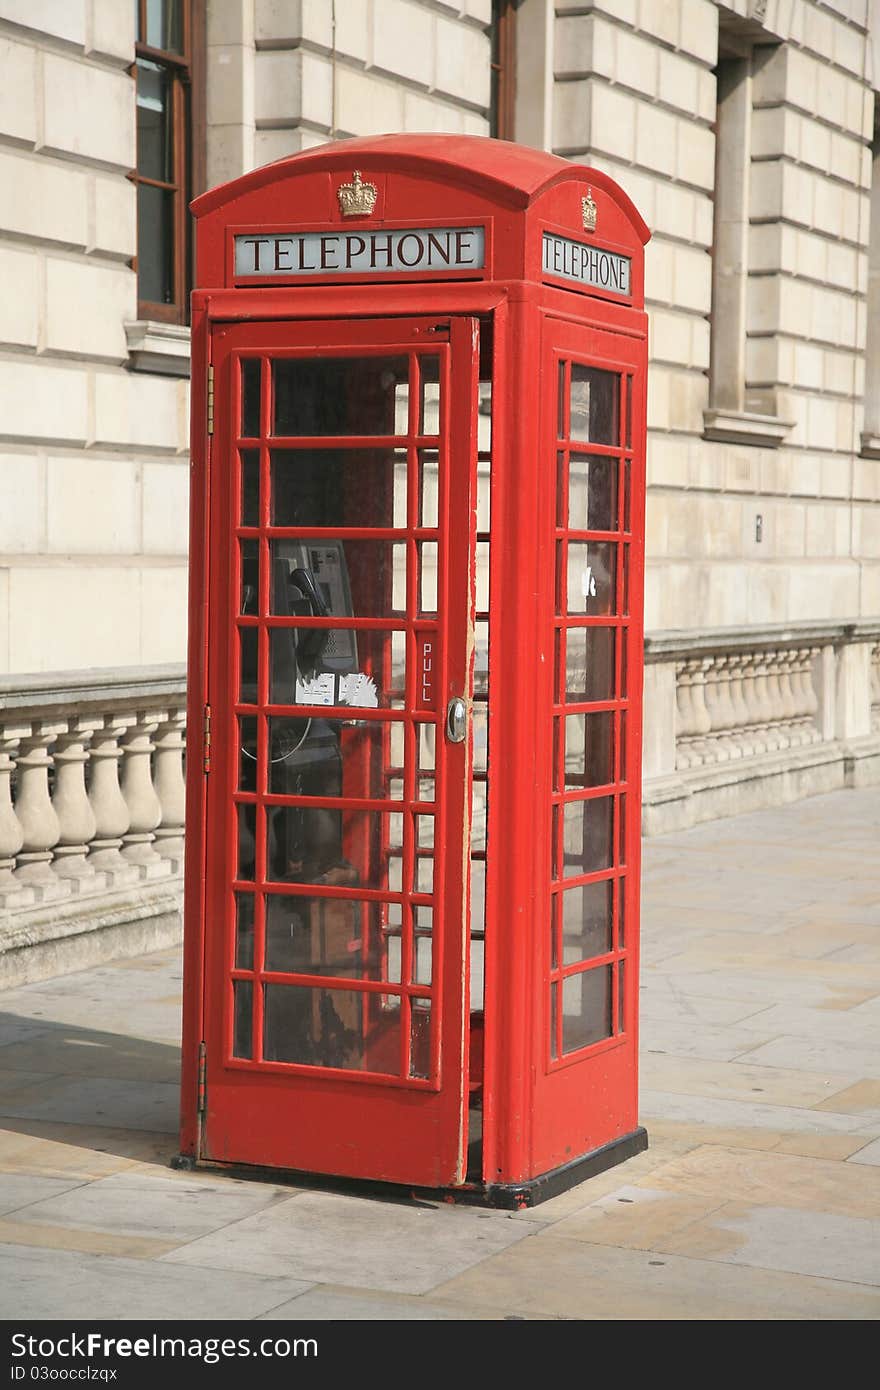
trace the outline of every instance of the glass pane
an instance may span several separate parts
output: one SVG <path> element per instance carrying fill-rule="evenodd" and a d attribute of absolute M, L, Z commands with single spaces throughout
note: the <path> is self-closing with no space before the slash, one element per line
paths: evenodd
<path fill-rule="evenodd" d="M 613 531 L 617 529 L 617 511 L 616 502 L 618 463 L 616 459 L 591 457 L 572 454 L 569 464 L 569 498 L 568 527 L 572 530 Z"/>
<path fill-rule="evenodd" d="M 241 451 L 241 526 L 256 527 L 260 524 L 259 502 L 260 498 L 260 457 L 258 449 Z"/>
<path fill-rule="evenodd" d="M 280 717 L 269 719 L 269 791 L 276 795 L 315 797 L 353 796 L 371 799 L 400 799 L 402 783 L 401 779 L 388 779 L 384 774 L 390 762 L 390 726 L 374 721 L 352 725 L 337 719 L 291 719 Z"/>
<path fill-rule="evenodd" d="M 426 528 L 438 527 L 439 507 L 439 456 L 437 450 L 419 450 L 420 477 L 421 481 L 419 525 Z"/>
<path fill-rule="evenodd" d="M 619 961 L 617 968 L 618 994 L 618 1004 L 617 1027 L 618 1032 L 624 1032 L 626 1028 L 625 993 L 625 961 Z"/>
<path fill-rule="evenodd" d="M 471 852 L 485 852 L 487 843 L 487 783 L 483 781 L 473 781 L 472 786 L 471 838 Z"/>
<path fill-rule="evenodd" d="M 257 703 L 258 643 L 258 629 L 254 627 L 242 627 L 240 631 L 240 702 L 252 704 Z"/>
<path fill-rule="evenodd" d="M 626 944 L 625 926 L 626 876 L 618 878 L 617 901 L 618 920 L 617 925 L 617 950 L 623 950 Z"/>
<path fill-rule="evenodd" d="M 613 736 L 614 732 L 614 715 L 611 711 L 593 714 L 577 714 L 566 717 L 564 721 L 564 786 L 556 789 L 603 786 L 614 782 Z"/>
<path fill-rule="evenodd" d="M 418 773 L 433 772 L 435 768 L 436 734 L 436 727 L 434 723 L 420 723 L 416 726 L 417 732 L 417 755 Z M 399 761 L 393 764 L 399 766 Z"/>
<path fill-rule="evenodd" d="M 272 894 L 266 894 L 266 941 L 265 968 L 270 971 L 322 975 L 354 979 L 383 979 L 381 968 L 381 902 Z"/>
<path fill-rule="evenodd" d="M 473 771 L 478 772 L 486 772 L 488 768 L 488 708 L 486 703 L 475 703 L 472 708 L 473 750 Z"/>
<path fill-rule="evenodd" d="M 414 956 L 413 983 L 428 986 L 432 984 L 433 922 L 433 911 L 431 907 L 416 905 L 412 907 L 414 934 Z"/>
<path fill-rule="evenodd" d="M 388 435 L 406 432 L 405 417 L 402 425 L 395 421 L 398 386 L 408 380 L 407 357 L 295 358 L 276 360 L 273 364 L 275 413 L 273 434 L 281 436 Z"/>
<path fill-rule="evenodd" d="M 478 620 L 475 625 L 474 685 L 474 694 L 488 694 L 489 633 L 489 625 L 488 620 Z"/>
<path fill-rule="evenodd" d="M 608 627 L 592 628 L 568 628 L 565 635 L 566 660 L 565 683 L 565 698 L 567 703 L 585 703 L 615 698 L 614 673 L 615 629 Z"/>
<path fill-rule="evenodd" d="M 275 615 L 297 617 L 404 617 L 406 608 L 406 543 L 372 540 L 323 541 L 316 538 L 304 540 L 274 539 L 270 542 L 271 587 L 270 612 Z M 348 648 L 343 652 L 336 652 L 334 669 L 341 674 L 355 670 L 355 654 Z M 325 667 L 330 654 L 324 649 L 323 660 Z M 319 646 L 326 637 L 324 633 L 317 641 Z"/>
<path fill-rule="evenodd" d="M 252 1036 L 253 1030 L 253 983 L 249 980 L 234 980 L 233 984 L 234 1002 L 233 1035 L 233 1057 L 249 1059 L 253 1056 Z"/>
<path fill-rule="evenodd" d="M 612 1035 L 612 992 L 612 967 L 603 966 L 568 977 L 563 981 L 563 1053 L 569 1053 Z"/>
<path fill-rule="evenodd" d="M 173 217 L 174 213 L 174 193 L 145 184 L 138 184 L 137 191 L 138 257 L 138 295 L 140 299 L 157 304 L 173 304 L 174 254 Z"/>
<path fill-rule="evenodd" d="M 439 357 L 420 356 L 419 363 L 421 386 L 421 397 L 419 415 L 419 433 L 423 435 L 437 435 L 440 431 L 440 408 Z"/>
<path fill-rule="evenodd" d="M 476 546 L 476 611 L 480 613 L 487 613 L 489 609 L 489 542 L 477 541 Z"/>
<path fill-rule="evenodd" d="M 619 375 L 579 364 L 573 363 L 571 367 L 570 402 L 571 406 L 570 435 L 572 440 L 613 445 L 619 444 L 618 416 L 619 396 Z"/>
<path fill-rule="evenodd" d="M 551 1001 L 550 1018 L 550 1052 L 551 1058 L 555 1060 L 558 1056 L 557 1037 L 558 995 L 558 986 L 556 982 L 552 982 L 550 988 Z"/>
<path fill-rule="evenodd" d="M 270 633 L 270 701 L 276 704 L 334 705 L 355 708 L 404 708 L 406 634 L 402 631 L 307 628 L 273 628 Z"/>
<path fill-rule="evenodd" d="M 239 717 L 239 788 L 244 791 L 257 791 L 257 730 L 258 722 L 255 716 Z"/>
<path fill-rule="evenodd" d="M 563 877 L 574 877 L 602 870 L 611 867 L 613 830 L 613 796 L 566 803 L 563 807 L 563 830 L 564 844 Z"/>
<path fill-rule="evenodd" d="M 277 449 L 272 451 L 270 461 L 272 485 L 271 524 L 277 526 L 304 527 L 362 527 L 381 528 L 406 526 L 406 455 L 404 451 L 387 449 L 331 449 L 317 450 Z"/>
<path fill-rule="evenodd" d="M 612 948 L 612 913 L 613 879 L 567 889 L 555 896 L 556 907 L 561 914 L 563 965 L 568 965 L 584 959 L 608 953 Z"/>
<path fill-rule="evenodd" d="M 623 519 L 623 529 L 627 532 L 631 532 L 631 466 L 628 459 L 624 465 L 624 496 Z"/>
<path fill-rule="evenodd" d="M 558 433 L 558 438 L 562 439 L 566 437 L 565 411 L 566 403 L 566 393 L 565 380 L 566 364 L 560 360 L 558 372 L 558 419 L 557 423 Z"/>
<path fill-rule="evenodd" d="M 267 807 L 267 877 L 273 881 L 399 891 L 389 875 L 389 865 L 400 852 L 400 841 L 390 816 L 385 812 L 308 806 L 277 806 Z"/>
<path fill-rule="evenodd" d="M 481 1012 L 484 1008 L 485 956 L 485 943 L 483 938 L 470 940 L 470 1008 L 472 1012 Z"/>
<path fill-rule="evenodd" d="M 252 970 L 254 962 L 254 897 L 250 894 L 235 893 L 236 915 L 235 967 L 239 969 Z"/>
<path fill-rule="evenodd" d="M 260 437 L 261 364 L 259 359 L 244 359 L 240 362 L 242 399 L 241 408 L 241 436 L 253 438 Z"/>
<path fill-rule="evenodd" d="M 419 560 L 419 616 L 432 615 L 437 612 L 438 558 L 438 544 L 434 541 L 418 542 Z"/>
<path fill-rule="evenodd" d="M 579 542 L 571 541 L 568 546 L 567 589 L 567 613 L 584 613 L 590 616 L 606 616 L 615 612 L 617 545 L 609 542 Z"/>
<path fill-rule="evenodd" d="M 384 1008 L 378 997 L 350 991 L 275 984 L 264 986 L 264 1059 L 269 1060 L 398 1075 L 400 1067 L 400 1031 L 399 1008 Z"/>
<path fill-rule="evenodd" d="M 237 869 L 236 878 L 241 882 L 253 881 L 255 876 L 255 830 L 256 808 L 254 804 L 238 804 L 237 809 L 238 830 L 237 835 Z"/>
<path fill-rule="evenodd" d="M 490 531 L 491 515 L 491 486 L 490 461 L 480 459 L 477 466 L 477 531 L 486 532 Z"/>
<path fill-rule="evenodd" d="M 410 1076 L 426 1079 L 430 1074 L 430 1035 L 431 1001 L 426 999 L 413 998 L 411 1002 L 411 1047 Z"/>
<path fill-rule="evenodd" d="M 169 73 L 158 65 L 139 58 L 136 63 L 137 151 L 137 171 L 143 177 L 174 184 L 172 105 L 172 80 Z"/>
<path fill-rule="evenodd" d="M 485 861 L 480 859 L 471 859 L 471 881 L 470 896 L 471 918 L 471 929 L 473 933 L 483 933 L 485 929 L 485 888 L 486 866 Z"/>
<path fill-rule="evenodd" d="M 183 49 L 183 22 L 182 8 L 183 0 L 146 0 L 146 42 L 149 46 L 170 52 L 181 53 Z"/>
<path fill-rule="evenodd" d="M 259 590 L 259 541 L 255 540 L 244 540 L 240 543 L 241 563 L 241 584 L 239 611 L 242 615 L 259 616 Z"/>

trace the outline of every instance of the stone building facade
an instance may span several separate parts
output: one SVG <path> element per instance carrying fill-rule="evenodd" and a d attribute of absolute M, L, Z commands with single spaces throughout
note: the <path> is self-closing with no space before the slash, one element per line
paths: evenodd
<path fill-rule="evenodd" d="M 188 11 L 190 63 L 178 71 L 177 137 L 188 142 L 177 182 L 179 199 L 279 157 L 336 138 L 405 129 L 503 135 L 606 170 L 628 191 L 651 228 L 646 289 L 651 328 L 647 518 L 645 824 L 649 832 L 880 776 L 880 158 L 873 94 L 880 77 L 880 5 L 866 0 L 340 0 L 0 0 L 0 595 L 0 897 L 9 958 L 29 956 L 10 975 L 95 958 L 136 919 L 140 945 L 175 932 L 182 826 L 181 764 L 186 613 L 188 336 L 184 313 L 144 311 L 144 253 L 138 261 L 138 202 L 145 180 L 138 122 L 160 109 L 137 73 L 162 67 L 153 50 L 174 45 L 176 14 Z"/>

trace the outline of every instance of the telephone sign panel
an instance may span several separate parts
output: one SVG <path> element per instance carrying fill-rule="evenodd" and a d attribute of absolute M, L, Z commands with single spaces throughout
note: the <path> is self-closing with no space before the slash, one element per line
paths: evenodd
<path fill-rule="evenodd" d="M 644 223 L 624 192 L 605 175 L 531 149 L 474 137 L 400 135 L 333 143 L 255 171 L 196 200 L 198 287 L 194 296 L 189 728 L 211 727 L 211 758 L 189 758 L 181 1164 L 256 1168 L 376 1181 L 524 1207 L 635 1153 L 647 1143 L 637 1117 L 639 836 L 646 334 L 643 306 Z"/>

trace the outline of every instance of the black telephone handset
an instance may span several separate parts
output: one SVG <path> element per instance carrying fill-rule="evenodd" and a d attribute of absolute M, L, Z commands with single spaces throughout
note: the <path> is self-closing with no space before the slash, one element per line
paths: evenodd
<path fill-rule="evenodd" d="M 323 598 L 310 570 L 298 567 L 290 573 L 289 584 L 292 610 L 302 616 L 311 616 L 317 618 L 326 618 L 329 614 L 329 609 Z M 321 657 L 329 642 L 330 635 L 326 629 L 304 629 L 297 632 L 296 662 L 303 679 L 309 679 L 318 669 Z M 301 605 L 308 605 L 309 614 L 300 613 Z"/>

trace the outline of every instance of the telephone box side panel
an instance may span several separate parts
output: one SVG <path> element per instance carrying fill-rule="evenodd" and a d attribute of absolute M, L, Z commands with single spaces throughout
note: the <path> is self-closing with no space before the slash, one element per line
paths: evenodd
<path fill-rule="evenodd" d="M 539 878 L 539 897 L 553 902 L 543 939 L 537 940 L 530 968 L 535 990 L 531 1052 L 533 1130 L 528 1177 L 538 1177 L 630 1137 L 638 1129 L 637 1034 L 645 438 L 646 318 L 630 311 L 626 334 L 594 326 L 595 304 L 586 323 L 556 316 L 562 295 L 547 292 L 554 311 L 545 318 L 541 460 L 542 545 L 556 537 L 556 594 L 545 588 L 542 599 L 543 626 L 560 634 L 558 669 L 537 723 L 554 734 L 535 813 L 552 827 L 552 845 Z M 620 380 L 619 446 L 613 448 L 573 423 L 571 371 L 573 363 L 583 363 L 582 383 L 595 371 Z M 599 463 L 598 479 L 613 460 L 616 480 L 615 523 L 573 520 L 573 496 L 586 496 L 585 479 Z M 612 578 L 607 606 L 590 584 L 579 584 L 607 560 Z M 591 689 L 590 661 L 598 672 L 610 661 L 601 689 Z M 572 659 L 568 643 L 577 632 L 587 655 Z M 610 758 L 609 771 L 592 774 L 596 756 Z M 587 661 L 582 686 L 568 679 L 580 671 L 576 661 Z M 569 747 L 569 719 L 584 745 Z M 600 633 L 614 633 L 610 646 L 592 644 Z M 632 386 L 632 422 L 629 436 L 627 394 Z M 578 458 L 578 483 L 571 473 L 571 459 Z M 586 732 L 591 720 L 595 741 Z"/>
<path fill-rule="evenodd" d="M 205 814 L 205 712 L 208 700 L 207 683 L 208 588 L 207 581 L 207 519 L 209 512 L 208 360 L 210 339 L 205 297 L 197 292 L 193 295 L 191 340 L 192 353 L 190 488 L 189 601 L 187 702 L 188 752 L 186 786 L 186 844 L 184 897 L 184 962 L 181 1116 L 181 1152 L 198 1156 L 199 1048 L 203 1035 L 203 957 L 206 819 Z"/>
<path fill-rule="evenodd" d="M 535 940 L 544 934 L 541 867 L 546 853 L 546 835 L 534 812 L 548 754 L 541 742 L 542 712 L 546 702 L 545 675 L 552 656 L 541 625 L 538 599 L 553 563 L 542 553 L 538 510 L 539 482 L 536 463 L 540 451 L 537 412 L 522 406 L 535 400 L 540 322 L 534 292 L 525 287 L 525 297 L 510 301 L 505 332 L 496 335 L 493 429 L 492 537 L 490 553 L 490 781 L 486 913 L 485 1023 L 486 1027 L 483 1178 L 487 1184 L 516 1182 L 527 1176 L 532 1142 L 532 1042 L 536 988 L 532 976 Z"/>

